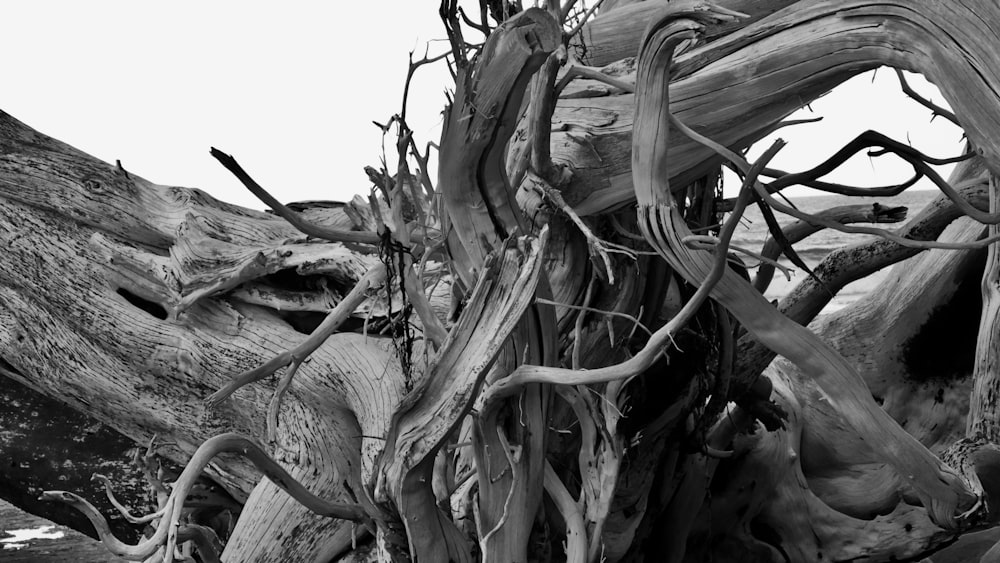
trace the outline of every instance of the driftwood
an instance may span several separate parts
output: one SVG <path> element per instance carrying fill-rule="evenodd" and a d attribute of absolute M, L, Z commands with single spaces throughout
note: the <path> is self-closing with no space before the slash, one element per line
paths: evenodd
<path fill-rule="evenodd" d="M 480 22 L 449 1 L 441 5 L 457 87 L 444 119 L 436 182 L 405 123 L 406 108 L 396 117 L 398 169 L 369 170 L 374 193 L 347 203 L 279 203 L 232 156 L 214 148 L 211 153 L 274 211 L 268 214 L 225 204 L 197 190 L 153 184 L 119 165 L 108 165 L 0 113 L 0 357 L 3 375 L 100 421 L 185 467 L 171 478 L 151 478 L 157 510 L 126 517 L 149 526 L 141 539 L 110 529 L 85 490 L 47 490 L 42 499 L 81 510 L 116 554 L 137 560 L 196 555 L 207 561 L 513 561 L 888 560 L 924 557 L 995 523 L 1000 497 L 997 435 L 997 183 L 1000 166 L 1000 7 L 985 1 L 871 3 L 859 0 L 675 2 L 606 2 L 597 15 L 572 1 L 519 11 L 510 3 L 483 2 Z M 917 150 L 870 132 L 812 171 L 788 174 L 766 167 L 782 141 L 750 164 L 738 152 L 781 126 L 791 112 L 859 72 L 884 65 L 921 72 L 939 86 L 971 143 L 951 179 L 940 178 Z M 854 195 L 859 189 L 822 183 L 822 174 L 865 148 L 902 157 L 941 188 L 941 197 L 895 230 L 853 224 L 903 221 L 900 209 L 852 207 L 806 217 L 771 194 L 795 182 Z M 743 209 L 752 204 L 803 219 L 757 251 L 766 264 L 820 227 L 874 233 L 879 240 L 834 252 L 775 307 L 760 295 L 771 272 L 762 267 L 755 288 L 728 244 Z M 849 282 L 901 261 L 890 277 L 866 299 L 833 315 L 817 316 L 836 292 Z M 204 471 L 233 497 L 212 502 L 240 515 L 235 525 L 205 517 L 191 491 Z M 723 163 L 744 180 L 736 201 L 724 202 L 715 191 Z M 980 539 L 965 544 L 965 557 L 981 557 L 991 546 Z M 467 25 L 489 34 L 481 48 L 466 41 Z M 899 193 L 909 181 L 877 193 Z"/>

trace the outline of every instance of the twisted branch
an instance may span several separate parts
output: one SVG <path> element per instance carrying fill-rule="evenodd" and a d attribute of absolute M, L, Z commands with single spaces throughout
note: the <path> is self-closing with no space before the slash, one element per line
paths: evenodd
<path fill-rule="evenodd" d="M 124 543 L 112 534 L 106 520 L 90 503 L 75 494 L 63 491 L 46 491 L 41 494 L 40 500 L 64 502 L 78 509 L 91 521 L 102 540 L 112 553 L 130 560 L 138 561 L 150 557 L 162 546 L 166 547 L 165 563 L 172 563 L 175 545 L 187 539 L 199 540 L 200 531 L 182 528 L 179 523 L 185 500 L 203 470 L 211 460 L 221 453 L 236 453 L 245 457 L 270 480 L 305 507 L 318 515 L 367 523 L 369 518 L 359 505 L 331 502 L 315 496 L 297 481 L 262 449 L 251 441 L 236 434 L 228 433 L 208 439 L 198 448 L 177 480 L 169 497 L 160 512 L 162 517 L 153 535 L 134 545 Z"/>

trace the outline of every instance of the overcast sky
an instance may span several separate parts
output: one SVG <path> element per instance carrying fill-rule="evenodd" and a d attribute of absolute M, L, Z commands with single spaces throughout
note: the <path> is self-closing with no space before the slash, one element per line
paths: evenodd
<path fill-rule="evenodd" d="M 4 62 L 0 108 L 39 130 L 105 160 L 120 159 L 126 169 L 158 183 L 202 188 L 221 199 L 257 208 L 262 206 L 208 154 L 211 145 L 233 155 L 253 176 L 281 200 L 344 199 L 369 189 L 362 167 L 379 163 L 381 134 L 371 121 L 384 121 L 399 109 L 409 50 L 422 56 L 427 41 L 444 38 L 435 2 L 204 2 L 60 1 L 34 0 L 0 4 L 4 28 L 0 41 Z M 938 157 L 957 153 L 962 132 L 939 118 L 929 127 L 930 112 L 901 96 L 892 71 L 882 70 L 873 85 L 871 73 L 857 78 L 811 106 L 826 122 L 783 130 L 778 134 L 790 142 L 773 165 L 798 171 L 827 157 L 858 132 L 872 127 Z M 420 69 L 411 92 L 409 120 L 420 141 L 437 140 L 448 77 L 443 65 Z M 862 157 L 832 180 L 873 186 L 909 177 L 907 166 L 889 167 Z M 922 90 L 940 102 L 941 96 L 924 82 Z M 440 53 L 446 46 L 441 42 L 430 43 L 431 54 Z"/>

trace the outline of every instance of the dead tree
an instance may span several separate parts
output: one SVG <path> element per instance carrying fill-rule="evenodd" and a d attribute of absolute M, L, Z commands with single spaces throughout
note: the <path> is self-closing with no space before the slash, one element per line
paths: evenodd
<path fill-rule="evenodd" d="M 105 164 L 0 113 L 0 356 L 5 374 L 110 426 L 185 467 L 178 476 L 149 478 L 159 492 L 157 511 L 128 517 L 150 526 L 137 544 L 118 540 L 86 497 L 53 489 L 42 496 L 83 511 L 113 552 L 132 560 L 196 557 L 203 561 L 505 561 L 896 560 L 929 555 L 965 534 L 994 526 L 1000 501 L 997 436 L 998 186 L 1000 164 L 1000 6 L 984 0 L 631 2 L 606 0 L 599 12 L 573 0 L 522 10 L 517 3 L 484 2 L 478 18 L 445 1 L 441 7 L 455 82 L 437 153 L 420 152 L 402 110 L 384 129 L 396 132 L 398 167 L 371 171 L 373 195 L 346 203 L 281 204 L 229 155 L 214 148 L 212 154 L 273 210 L 267 214 L 225 204 L 197 190 L 157 185 L 118 165 Z M 929 166 L 944 161 L 876 133 L 866 133 L 814 169 L 788 173 L 767 168 L 781 141 L 752 163 L 741 151 L 782 126 L 789 114 L 850 77 L 882 65 L 922 73 L 939 87 L 955 113 L 924 103 L 964 127 L 970 147 L 948 181 Z M 895 230 L 857 224 L 901 221 L 902 210 L 887 207 L 806 215 L 773 197 L 792 184 L 852 195 L 873 192 L 825 182 L 822 176 L 865 149 L 875 156 L 903 159 L 942 190 L 933 204 Z M 820 227 L 877 234 L 877 241 L 837 250 L 777 306 L 762 298 L 768 271 L 749 279 L 746 264 L 796 256 L 793 242 Z M 205 471 L 241 505 L 235 527 L 200 517 L 191 490 Z M 762 257 L 740 257 L 728 243 L 746 206 L 759 205 L 773 231 Z M 875 292 L 850 308 L 817 319 L 824 305 L 848 282 L 902 262 Z M 734 169 L 743 181 L 735 201 L 721 198 L 721 166 Z M 777 212 L 795 214 L 804 224 L 784 232 L 770 218 Z M 913 185 L 911 180 L 874 191 L 888 197 Z M 484 44 L 469 43 L 472 28 L 488 36 Z M 437 156 L 438 178 L 429 178 L 427 160 Z"/>

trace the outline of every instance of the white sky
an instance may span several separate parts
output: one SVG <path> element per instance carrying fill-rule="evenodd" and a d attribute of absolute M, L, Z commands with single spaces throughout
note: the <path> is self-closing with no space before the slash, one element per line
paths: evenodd
<path fill-rule="evenodd" d="M 211 145 L 233 155 L 255 179 L 283 201 L 314 199 L 343 200 L 370 188 L 362 166 L 377 165 L 381 150 L 381 133 L 370 121 L 384 122 L 399 109 L 409 50 L 416 49 L 418 59 L 428 40 L 444 38 L 443 28 L 437 18 L 437 2 L 328 2 L 178 1 L 163 3 L 100 0 L 91 2 L 34 0 L 0 4 L 0 50 L 4 55 L 0 108 L 35 128 L 111 163 L 120 158 L 126 169 L 157 183 L 201 188 L 223 200 L 257 208 L 262 206 L 208 154 Z M 902 97 L 891 71 L 884 69 L 873 86 L 870 74 L 856 79 L 811 106 L 826 122 L 783 130 L 778 134 L 790 142 L 772 165 L 795 171 L 819 162 L 859 132 L 872 127 L 939 157 L 958 153 L 961 131 L 939 118 L 928 128 L 929 111 Z M 411 91 L 409 122 L 420 142 L 437 141 L 448 75 L 441 64 L 419 70 Z M 893 170 L 878 164 L 893 157 L 874 160 L 859 157 L 850 169 L 829 179 L 863 185 L 901 181 L 910 175 L 905 164 Z M 444 50 L 445 42 L 431 44 L 432 55 Z"/>

